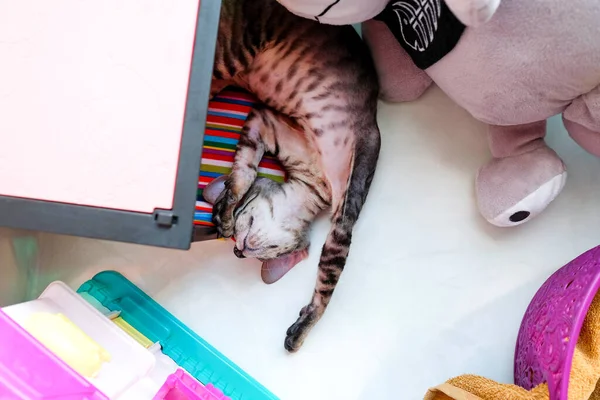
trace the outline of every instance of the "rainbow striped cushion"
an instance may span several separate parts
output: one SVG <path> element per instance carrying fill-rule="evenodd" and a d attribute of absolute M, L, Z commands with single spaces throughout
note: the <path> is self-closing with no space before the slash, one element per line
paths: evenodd
<path fill-rule="evenodd" d="M 231 171 L 237 143 L 244 123 L 256 100 L 252 95 L 236 88 L 227 88 L 212 100 L 209 104 L 200 171 L 199 176 L 195 215 L 194 220 L 194 225 L 212 226 L 212 205 L 204 201 L 202 194 L 204 187 L 214 179 Z M 281 182 L 285 181 L 285 173 L 283 168 L 275 158 L 267 155 L 259 162 L 258 175 Z"/>

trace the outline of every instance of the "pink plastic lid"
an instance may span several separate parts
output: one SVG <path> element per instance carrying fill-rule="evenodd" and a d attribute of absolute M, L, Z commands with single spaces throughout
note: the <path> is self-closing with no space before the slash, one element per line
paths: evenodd
<path fill-rule="evenodd" d="M 54 398 L 64 400 L 108 400 L 108 398 L 91 384 L 52 353 L 9 317 L 0 308 L 0 398 L 11 398 L 27 400 Z"/>
<path fill-rule="evenodd" d="M 179 369 L 169 376 L 154 398 L 154 400 L 230 400 L 230 398 L 224 395 L 221 391 L 210 384 L 205 386 L 181 369 Z"/>

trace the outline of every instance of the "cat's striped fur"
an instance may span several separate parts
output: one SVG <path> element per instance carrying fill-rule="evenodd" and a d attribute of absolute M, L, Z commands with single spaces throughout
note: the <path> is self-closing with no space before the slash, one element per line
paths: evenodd
<path fill-rule="evenodd" d="M 266 107 L 254 110 L 246 123 L 238 148 L 233 169 L 224 191 L 215 203 L 214 222 L 223 237 L 232 237 L 240 210 L 256 178 L 257 164 L 266 150 L 280 158 L 297 187 L 296 195 L 306 196 L 307 207 L 313 207 L 307 214 L 308 226 L 319 210 L 330 206 L 332 211 L 332 226 L 321 253 L 317 283 L 310 303 L 303 308 L 297 321 L 288 329 L 284 345 L 289 352 L 298 350 L 309 331 L 323 315 L 346 263 L 353 229 L 366 198 L 376 167 L 380 146 L 380 137 L 376 119 L 378 89 L 376 73 L 368 50 L 352 27 L 329 26 L 295 16 L 273 0 L 223 0 L 211 91 L 213 95 L 229 85 L 236 85 L 253 92 Z M 285 131 L 290 129 L 302 133 L 307 147 L 315 154 L 307 160 L 280 153 L 279 148 L 294 148 L 288 143 L 281 147 L 281 141 L 286 139 Z M 299 234 L 296 248 L 281 251 L 296 251 L 304 247 L 305 234 Z M 307 227 L 299 226 L 297 231 L 305 231 Z M 236 242 L 241 241 L 236 230 Z M 268 190 L 263 187 L 255 190 Z"/>

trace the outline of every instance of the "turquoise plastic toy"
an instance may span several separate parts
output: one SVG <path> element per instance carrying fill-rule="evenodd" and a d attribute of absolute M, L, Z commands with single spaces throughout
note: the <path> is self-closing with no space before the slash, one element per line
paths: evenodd
<path fill-rule="evenodd" d="M 233 400 L 277 400 L 279 399 L 195 333 L 122 275 L 114 271 L 103 271 L 83 284 L 77 291 L 86 298 L 91 297 L 111 311 L 119 311 L 121 318 L 154 343 L 159 342 L 162 347 L 163 353 L 171 358 L 182 368 L 204 385 L 212 384 Z"/>

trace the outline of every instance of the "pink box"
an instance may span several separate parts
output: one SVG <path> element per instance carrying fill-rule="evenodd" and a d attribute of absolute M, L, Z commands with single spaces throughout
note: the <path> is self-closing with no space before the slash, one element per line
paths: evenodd
<path fill-rule="evenodd" d="M 153 400 L 230 400 L 230 398 L 224 395 L 221 391 L 210 384 L 205 386 L 181 369 L 178 370 L 169 376 L 161 388 L 155 396 Z"/>
<path fill-rule="evenodd" d="M 31 400 L 43 399 L 80 400 L 108 400 L 108 398 L 85 379 L 58 358 L 3 312 L 0 309 L 0 398 Z"/>

